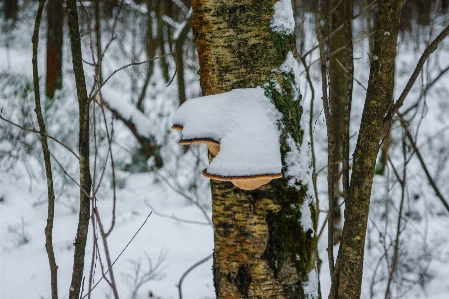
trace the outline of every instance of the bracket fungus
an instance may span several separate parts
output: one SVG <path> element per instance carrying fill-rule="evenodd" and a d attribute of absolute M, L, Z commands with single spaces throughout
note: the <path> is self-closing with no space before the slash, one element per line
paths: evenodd
<path fill-rule="evenodd" d="M 267 183 L 273 179 L 282 177 L 282 166 L 280 150 L 279 133 L 277 123 L 280 118 L 280 113 L 265 95 L 263 88 L 235 89 L 225 93 L 192 99 L 184 103 L 175 114 L 173 121 L 173 129 L 182 131 L 182 137 L 178 144 L 186 145 L 196 143 L 203 143 L 207 145 L 213 157 L 208 167 L 202 171 L 203 175 L 209 178 L 224 181 L 230 181 L 237 187 L 247 190 L 253 190 Z"/>

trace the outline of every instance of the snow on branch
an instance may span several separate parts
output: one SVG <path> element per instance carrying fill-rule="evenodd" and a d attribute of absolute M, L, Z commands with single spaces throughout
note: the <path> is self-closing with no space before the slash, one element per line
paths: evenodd
<path fill-rule="evenodd" d="M 231 181 L 238 187 L 249 190 L 257 188 L 273 179 L 282 177 L 282 165 L 280 151 L 280 135 L 277 124 L 281 117 L 280 113 L 265 95 L 262 88 L 237 89 L 221 94 L 202 97 L 190 100 L 183 104 L 175 114 L 172 128 L 182 130 L 182 138 L 179 144 L 206 143 L 215 157 L 203 172 L 206 177 L 220 180 Z"/>
<path fill-rule="evenodd" d="M 115 116 L 124 121 L 125 124 L 130 128 L 132 132 L 140 142 L 144 139 L 150 143 L 154 143 L 157 135 L 154 129 L 154 125 L 148 118 L 148 117 L 134 106 L 126 101 L 116 92 L 107 87 L 103 87 L 101 91 L 102 91 L 102 101 L 113 113 L 114 111 Z M 157 140 L 157 144 L 163 141 L 161 140 Z"/>

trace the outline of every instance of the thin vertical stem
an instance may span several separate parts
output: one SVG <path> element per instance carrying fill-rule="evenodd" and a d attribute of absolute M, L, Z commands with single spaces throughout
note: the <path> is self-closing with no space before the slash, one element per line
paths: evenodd
<path fill-rule="evenodd" d="M 349 171 L 350 167 L 349 163 L 350 151 L 350 123 L 352 100 L 353 87 L 354 69 L 353 49 L 352 34 L 352 21 L 351 17 L 353 13 L 353 1 L 349 1 L 344 3 L 346 16 L 344 25 L 347 44 L 346 55 L 346 61 L 345 72 L 347 72 L 347 90 L 344 106 L 343 131 L 342 154 L 342 177 L 343 197 L 345 202 L 348 197 L 350 182 Z"/>
<path fill-rule="evenodd" d="M 69 295 L 69 299 L 78 299 L 82 285 L 83 278 L 85 250 L 88 232 L 90 213 L 90 204 L 91 198 L 90 196 L 92 179 L 91 179 L 89 158 L 90 156 L 90 135 L 89 131 L 90 119 L 89 111 L 90 101 L 87 95 L 86 85 L 83 64 L 81 46 L 76 0 L 66 0 L 71 47 L 73 68 L 75 77 L 79 107 L 79 155 L 80 177 L 80 205 L 78 225 L 76 237 L 72 278 Z"/>
<path fill-rule="evenodd" d="M 335 185 L 333 181 L 335 177 L 334 172 L 335 157 L 333 129 L 331 125 L 331 120 L 330 101 L 328 91 L 328 73 L 329 51 L 329 5 L 327 0 L 320 0 L 318 4 L 318 12 L 316 22 L 316 28 L 319 44 L 320 52 L 322 88 L 322 95 L 323 107 L 326 123 L 328 142 L 328 195 L 329 199 L 328 218 L 328 259 L 330 274 L 332 279 L 334 271 L 333 238 L 333 219 L 334 201 L 333 199 L 335 191 L 334 189 Z M 325 38 L 323 35 L 323 31 L 327 33 Z"/>
<path fill-rule="evenodd" d="M 392 261 L 385 295 L 385 299 L 389 299 L 392 297 L 391 290 L 391 286 L 398 262 L 399 254 L 399 250 L 401 230 L 402 220 L 403 207 L 405 200 L 405 196 L 406 190 L 405 192 L 407 169 L 407 158 L 406 154 L 407 152 L 405 143 L 406 133 L 404 133 L 402 146 L 402 150 L 404 163 L 403 167 L 402 180 L 394 167 L 394 165 L 393 169 L 401 186 L 401 198 L 398 215 L 398 219 L 396 231 L 396 237 L 394 243 L 394 248 Z"/>
<path fill-rule="evenodd" d="M 32 60 L 33 68 L 33 78 L 35 98 L 35 104 L 36 106 L 34 110 L 36 114 L 40 130 L 40 139 L 42 146 L 47 181 L 48 203 L 48 209 L 47 224 L 45 228 L 46 243 L 45 245 L 49 262 L 51 277 L 51 285 L 52 299 L 58 299 L 57 284 L 57 272 L 58 266 L 57 266 L 54 253 L 52 236 L 54 221 L 54 212 L 55 198 L 53 182 L 50 151 L 48 147 L 46 129 L 41 107 L 40 98 L 39 78 L 37 58 L 38 54 L 39 34 L 39 30 L 42 14 L 44 8 L 45 0 L 39 0 L 39 5 L 36 17 L 34 31 L 32 39 L 33 49 L 33 56 Z"/>

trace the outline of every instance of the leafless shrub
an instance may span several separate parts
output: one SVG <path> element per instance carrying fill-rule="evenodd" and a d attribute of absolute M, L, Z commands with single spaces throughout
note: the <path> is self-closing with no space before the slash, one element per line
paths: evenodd
<path fill-rule="evenodd" d="M 128 287 L 130 294 L 129 298 L 133 299 L 137 298 L 137 295 L 142 286 L 143 286 L 149 282 L 152 281 L 162 280 L 165 276 L 163 273 L 163 263 L 167 255 L 167 249 L 162 249 L 157 260 L 154 265 L 149 255 L 145 253 L 145 258 L 147 263 L 147 267 L 145 268 L 142 261 L 141 257 L 136 260 L 130 260 L 131 269 L 128 273 L 122 274 L 124 281 Z"/>
<path fill-rule="evenodd" d="M 27 225 L 23 217 L 21 217 L 21 221 L 19 223 L 13 224 L 8 224 L 7 230 L 8 232 L 12 237 L 14 241 L 14 245 L 17 247 L 20 247 L 24 245 L 29 243 L 31 239 L 31 237 L 27 231 L 26 229 Z"/>

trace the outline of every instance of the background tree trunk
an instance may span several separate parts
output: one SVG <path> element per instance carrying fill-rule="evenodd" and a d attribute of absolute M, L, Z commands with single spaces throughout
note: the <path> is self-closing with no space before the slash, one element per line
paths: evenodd
<path fill-rule="evenodd" d="M 345 203 L 345 222 L 343 230 L 341 243 L 334 274 L 331 292 L 329 298 L 360 298 L 361 292 L 366 231 L 373 179 L 378 151 L 384 124 L 383 119 L 391 104 L 393 93 L 394 68 L 401 6 L 401 0 L 378 0 L 379 9 L 370 74 L 364 109 L 357 143 L 354 155 L 352 176 L 348 199 Z"/>
<path fill-rule="evenodd" d="M 63 9 L 63 0 L 49 0 L 47 7 L 47 58 L 46 81 L 46 96 L 49 98 L 53 98 L 56 90 L 62 88 L 62 59 L 63 37 L 64 12 Z"/>
<path fill-rule="evenodd" d="M 179 105 L 181 105 L 187 100 L 186 94 L 185 77 L 184 50 L 183 48 L 189 32 L 191 28 L 191 18 L 189 18 L 184 26 L 184 27 L 175 41 L 175 48 L 176 54 L 175 52 L 177 74 Z"/>
<path fill-rule="evenodd" d="M 117 0 L 103 0 L 103 4 L 104 16 L 107 18 L 112 18 L 114 15 L 114 8 L 118 7 L 119 3 L 119 1 Z"/>
<path fill-rule="evenodd" d="M 4 4 L 5 16 L 6 19 L 11 19 L 14 21 L 16 21 L 17 15 L 19 8 L 18 4 L 18 0 L 4 0 Z"/>
<path fill-rule="evenodd" d="M 332 181 L 334 185 L 334 194 L 329 194 L 329 199 L 334 201 L 332 214 L 333 240 L 334 245 L 339 243 L 341 235 L 341 221 L 340 192 L 341 188 L 339 183 L 342 176 L 342 162 L 348 160 L 348 151 L 343 149 L 349 147 L 349 120 L 352 97 L 353 65 L 352 24 L 353 1 L 349 1 L 330 0 L 330 11 L 332 12 L 330 16 L 330 34 L 329 52 L 334 54 L 330 56 L 329 66 L 331 123 L 334 143 L 334 163 L 328 167 L 334 167 Z"/>
<path fill-rule="evenodd" d="M 167 57 L 165 57 L 166 52 L 165 45 L 166 47 L 165 38 L 167 35 L 166 26 L 163 20 L 165 9 L 164 0 L 157 0 L 155 10 L 157 18 L 157 43 L 159 50 L 159 56 L 161 56 L 159 59 L 161 69 L 163 77 L 167 83 L 170 79 L 169 70 L 169 66 L 168 62 Z"/>
<path fill-rule="evenodd" d="M 309 227 L 302 227 L 301 217 L 315 215 L 307 193 L 307 186 L 298 180 L 295 187 L 288 186 L 288 179 L 284 177 L 253 191 L 246 191 L 236 188 L 230 183 L 211 181 L 212 189 L 212 207 L 214 231 L 214 284 L 218 298 L 306 298 L 305 287 L 308 281 L 308 275 L 313 269 L 315 265 L 313 254 L 317 242 L 313 236 L 312 220 Z M 285 155 L 289 148 L 285 143 L 286 135 L 292 136 L 297 143 L 301 144 L 303 134 L 299 123 L 302 111 L 290 77 L 274 74 L 272 70 L 279 67 L 286 59 L 288 52 L 296 53 L 294 35 L 278 35 L 271 31 L 270 22 L 274 12 L 273 8 L 277 0 L 239 0 L 225 1 L 197 0 L 192 2 L 193 11 L 192 22 L 200 66 L 200 79 L 203 95 L 219 94 L 237 88 L 261 87 L 272 79 L 278 81 L 281 93 L 273 87 L 266 89 L 275 106 L 285 115 L 281 149 L 284 165 L 283 171 L 286 171 Z"/>

